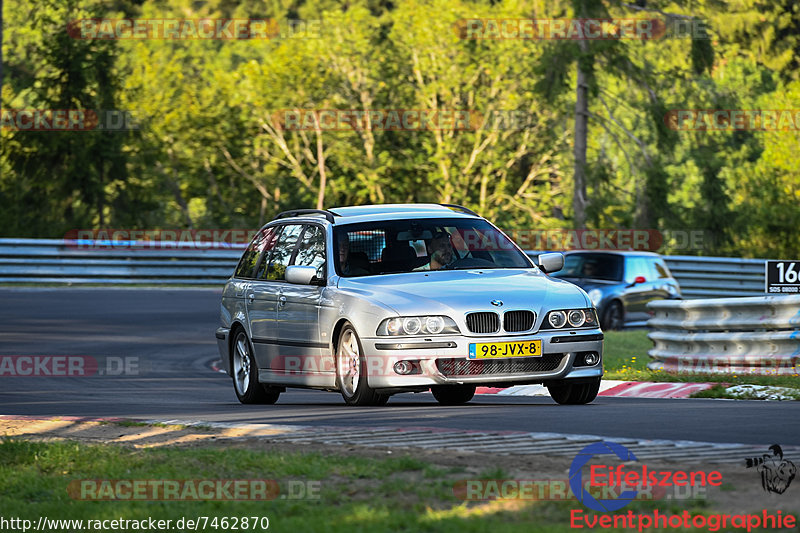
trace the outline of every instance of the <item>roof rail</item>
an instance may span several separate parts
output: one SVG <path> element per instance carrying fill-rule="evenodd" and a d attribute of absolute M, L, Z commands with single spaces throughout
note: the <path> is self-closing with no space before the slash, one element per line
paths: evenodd
<path fill-rule="evenodd" d="M 327 210 L 313 209 L 296 209 L 279 213 L 275 218 L 276 219 L 306 215 L 316 214 L 317 215 L 323 215 L 331 223 L 335 223 L 335 214 Z"/>
<path fill-rule="evenodd" d="M 457 209 L 465 213 L 476 216 L 481 216 L 476 213 L 468 208 L 465 207 L 460 205 L 452 204 L 445 204 L 443 203 L 438 205 L 453 209 Z"/>

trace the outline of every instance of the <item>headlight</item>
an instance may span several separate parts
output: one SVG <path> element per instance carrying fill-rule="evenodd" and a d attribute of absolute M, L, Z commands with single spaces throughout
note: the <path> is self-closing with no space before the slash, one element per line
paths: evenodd
<path fill-rule="evenodd" d="M 568 326 L 573 328 L 586 327 L 596 327 L 597 323 L 596 313 L 594 309 L 571 309 L 567 310 L 558 310 L 550 311 L 547 315 L 544 323 L 541 329 L 559 329 Z"/>
<path fill-rule="evenodd" d="M 602 299 L 603 295 L 601 290 L 597 288 L 593 289 L 588 292 L 588 296 L 592 302 L 594 306 L 597 306 Z"/>
<path fill-rule="evenodd" d="M 445 326 L 443 318 L 439 316 L 433 316 L 427 318 L 425 324 L 425 329 L 432 334 L 438 334 L 442 332 Z"/>
<path fill-rule="evenodd" d="M 403 319 L 403 329 L 407 334 L 414 335 L 418 333 L 422 329 L 422 324 L 419 318 L 415 317 L 411 317 Z"/>
<path fill-rule="evenodd" d="M 566 312 L 562 311 L 552 311 L 548 317 L 548 321 L 551 327 L 556 328 L 560 328 L 564 326 L 567 320 Z"/>
<path fill-rule="evenodd" d="M 377 335 L 382 336 L 415 335 L 461 334 L 455 322 L 451 318 L 444 316 L 416 316 L 414 317 L 396 317 L 387 319 L 381 322 L 377 330 Z"/>
<path fill-rule="evenodd" d="M 584 324 L 585 318 L 584 312 L 581 310 L 571 310 L 568 314 L 568 321 L 571 327 L 579 327 Z"/>

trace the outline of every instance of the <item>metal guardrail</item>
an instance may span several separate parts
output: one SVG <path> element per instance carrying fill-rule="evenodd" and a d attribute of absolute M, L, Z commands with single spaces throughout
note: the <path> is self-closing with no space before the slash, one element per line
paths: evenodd
<path fill-rule="evenodd" d="M 655 346 L 648 352 L 651 358 L 648 368 L 673 373 L 715 373 L 793 375 L 800 373 L 800 295 L 771 296 L 678 301 L 666 300 L 652 302 L 647 306 L 655 314 L 647 323 L 653 329 L 647 334 Z"/>
<path fill-rule="evenodd" d="M 131 284 L 216 285 L 223 283 L 231 274 L 245 245 L 236 244 L 213 248 L 202 248 L 196 243 L 173 243 L 159 242 L 160 248 L 150 248 L 154 244 L 148 242 L 120 243 L 116 246 L 97 246 L 97 241 L 73 241 L 58 239 L 6 239 L 0 239 L 0 283 Z M 666 262 L 680 284 L 685 298 L 763 295 L 764 285 L 764 260 L 683 256 L 665 256 Z"/>
<path fill-rule="evenodd" d="M 700 298 L 718 298 L 727 297 L 758 296 L 764 294 L 765 280 L 765 261 L 761 259 L 748 259 L 713 257 L 679 256 L 663 256 L 673 275 L 680 285 L 683 297 L 687 299 Z"/>
<path fill-rule="evenodd" d="M 231 245 L 227 248 L 200 248 L 194 243 L 159 243 L 160 248 L 149 248 L 150 243 L 143 242 L 122 246 L 99 246 L 89 242 L 54 239 L 0 239 L 0 283 L 25 283 L 159 285 L 221 285 L 232 273 L 245 245 Z"/>

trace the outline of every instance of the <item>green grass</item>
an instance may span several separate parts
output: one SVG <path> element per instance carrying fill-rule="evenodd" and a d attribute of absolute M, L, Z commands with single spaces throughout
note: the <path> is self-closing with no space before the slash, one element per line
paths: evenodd
<path fill-rule="evenodd" d="M 382 459 L 301 452 L 292 453 L 216 447 L 132 449 L 115 445 L 89 445 L 70 442 L 35 442 L 0 438 L 0 481 L 4 489 L 0 502 L 0 516 L 21 518 L 36 521 L 40 516 L 62 519 L 136 519 L 177 520 L 181 518 L 265 516 L 270 520 L 269 530 L 295 532 L 469 532 L 570 531 L 569 514 L 572 508 L 593 514 L 575 501 L 515 502 L 511 506 L 484 502 L 463 502 L 453 492 L 454 483 L 466 475 L 459 469 L 441 469 L 411 456 L 394 457 Z M 66 489 L 70 481 L 82 479 L 102 480 L 273 479 L 278 481 L 283 494 L 286 480 L 320 481 L 320 493 L 317 499 L 279 499 L 258 502 L 242 501 L 193 502 L 189 501 L 85 501 L 71 498 Z M 623 509 L 644 512 L 656 508 L 677 513 L 683 510 L 676 502 L 638 501 Z M 500 469 L 490 468 L 482 473 L 492 478 L 509 475 Z M 709 513 L 702 502 L 694 502 L 696 512 Z"/>
<path fill-rule="evenodd" d="M 603 354 L 605 373 L 604 379 L 646 380 L 643 374 L 648 373 L 646 366 L 649 360 L 648 351 L 654 345 L 647 337 L 647 330 L 632 330 L 630 331 L 612 331 L 604 332 L 605 337 Z"/>

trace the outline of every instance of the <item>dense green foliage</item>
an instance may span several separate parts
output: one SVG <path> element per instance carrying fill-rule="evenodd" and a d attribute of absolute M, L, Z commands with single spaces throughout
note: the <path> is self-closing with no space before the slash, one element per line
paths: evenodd
<path fill-rule="evenodd" d="M 58 237 L 75 228 L 252 228 L 286 208 L 393 202 L 447 202 L 464 204 L 509 229 L 573 228 L 581 225 L 573 205 L 576 83 L 579 64 L 586 77 L 589 122 L 586 143 L 586 227 L 706 231 L 704 249 L 675 251 L 713 255 L 800 257 L 800 158 L 796 157 L 800 131 L 674 131 L 664 119 L 672 109 L 800 109 L 800 7 L 792 0 L 734 0 L 650 1 L 588 0 L 482 2 L 465 0 L 352 1 L 182 0 L 4 0 L 3 109 L 117 109 L 129 111 L 141 127 L 133 131 L 41 132 L 5 130 L 0 131 L 0 236 Z M 90 18 L 257 18 L 322 20 L 321 31 L 310 36 L 251 40 L 80 40 L 66 34 L 69 21 Z M 484 115 L 516 109 L 532 118 L 520 129 L 391 131 L 287 131 L 277 126 L 275 111 L 288 109 L 354 109 L 477 110 Z M 582 16 L 690 21 L 708 28 L 708 37 L 578 41 L 499 39 L 464 39 L 460 20 L 475 18 L 566 18 Z"/>

